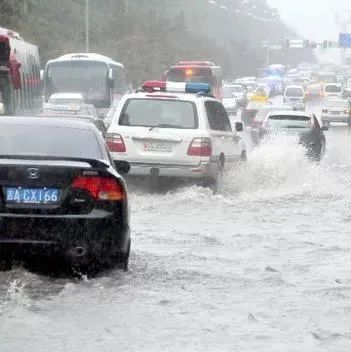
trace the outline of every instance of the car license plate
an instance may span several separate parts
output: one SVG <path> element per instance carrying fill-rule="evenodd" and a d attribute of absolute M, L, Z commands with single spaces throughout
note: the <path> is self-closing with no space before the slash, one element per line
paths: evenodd
<path fill-rule="evenodd" d="M 331 113 L 335 115 L 338 115 L 342 113 L 339 111 L 332 111 Z"/>
<path fill-rule="evenodd" d="M 171 153 L 172 151 L 172 144 L 166 143 L 161 143 L 145 142 L 143 146 L 145 152 L 146 151 L 154 151 L 167 153 Z"/>
<path fill-rule="evenodd" d="M 6 202 L 14 204 L 48 204 L 53 205 L 59 203 L 60 191 L 55 188 L 24 188 L 20 187 L 16 188 L 12 187 L 8 187 L 6 190 Z"/>

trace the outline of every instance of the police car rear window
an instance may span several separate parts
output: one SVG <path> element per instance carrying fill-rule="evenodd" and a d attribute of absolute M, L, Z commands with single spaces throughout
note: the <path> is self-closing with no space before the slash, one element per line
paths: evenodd
<path fill-rule="evenodd" d="M 128 126 L 136 126 L 155 127 L 168 128 L 191 129 L 198 129 L 198 119 L 196 106 L 193 102 L 167 99 L 128 99 L 123 108 L 119 121 L 119 125 Z"/>

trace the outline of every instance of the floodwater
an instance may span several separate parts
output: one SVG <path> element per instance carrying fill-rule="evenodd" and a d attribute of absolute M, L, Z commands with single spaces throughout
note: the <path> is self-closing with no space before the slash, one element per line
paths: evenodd
<path fill-rule="evenodd" d="M 93 279 L 49 278 L 18 268 L 0 274 L 0 352 L 154 351 L 179 351 L 302 352 L 338 352 L 351 351 L 351 130 L 345 126 L 336 126 L 327 133 L 327 154 L 320 164 L 309 162 L 293 139 L 287 138 L 272 140 L 250 152 L 247 164 L 226 174 L 220 190 L 215 196 L 208 189 L 192 186 L 172 189 L 166 194 L 149 194 L 137 189 L 131 191 L 133 242 L 129 273 L 110 270 Z"/>

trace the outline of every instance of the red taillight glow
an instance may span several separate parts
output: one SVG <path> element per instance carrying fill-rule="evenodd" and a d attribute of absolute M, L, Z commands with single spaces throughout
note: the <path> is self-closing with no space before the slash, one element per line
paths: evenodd
<path fill-rule="evenodd" d="M 188 153 L 186 153 L 190 156 L 200 156 L 207 157 L 212 156 L 212 143 L 210 138 L 194 138 L 190 145 L 188 149 Z"/>
<path fill-rule="evenodd" d="M 100 200 L 119 201 L 125 199 L 125 193 L 124 188 L 117 180 L 113 178 L 101 177 L 79 176 L 73 181 L 72 188 L 78 189 L 82 189 L 88 191 L 94 199 Z"/>
<path fill-rule="evenodd" d="M 163 81 L 146 81 L 142 86 L 143 90 L 146 92 L 162 91 L 166 91 L 167 82 Z"/>
<path fill-rule="evenodd" d="M 126 152 L 126 149 L 122 136 L 118 134 L 107 134 L 106 139 L 106 143 L 109 150 L 109 151 L 114 152 L 118 152 L 122 153 Z"/>

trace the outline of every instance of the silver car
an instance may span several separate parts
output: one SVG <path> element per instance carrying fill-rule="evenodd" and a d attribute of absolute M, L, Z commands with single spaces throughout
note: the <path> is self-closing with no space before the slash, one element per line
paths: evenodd
<path fill-rule="evenodd" d="M 338 122 L 347 123 L 351 126 L 351 104 L 349 100 L 337 99 L 323 101 L 321 120 L 323 126 L 329 126 L 331 122 Z"/>

